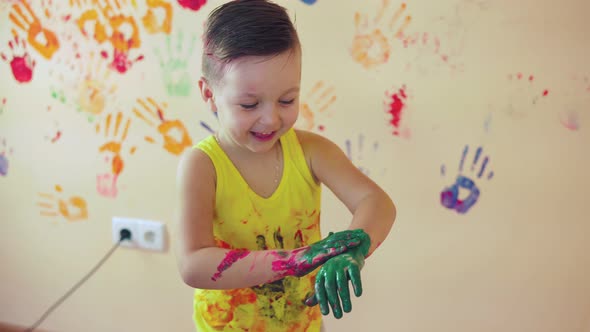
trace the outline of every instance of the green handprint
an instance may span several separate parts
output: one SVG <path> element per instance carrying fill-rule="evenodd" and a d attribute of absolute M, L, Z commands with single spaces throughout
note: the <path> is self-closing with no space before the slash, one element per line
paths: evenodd
<path fill-rule="evenodd" d="M 171 37 L 167 34 L 166 39 L 166 56 L 162 56 L 162 51 L 158 48 L 155 49 L 155 54 L 159 59 L 162 70 L 164 82 L 168 93 L 171 96 L 181 96 L 185 97 L 190 95 L 192 88 L 192 81 L 188 69 L 189 59 L 192 54 L 197 39 L 196 34 L 192 36 L 188 50 L 186 54 L 182 56 L 183 50 L 184 33 L 179 31 L 176 38 L 176 45 L 173 50 Z"/>
<path fill-rule="evenodd" d="M 363 237 L 359 246 L 351 249 L 344 253 L 327 261 L 320 269 L 316 276 L 315 287 L 315 293 L 309 297 L 304 301 L 306 305 L 311 306 L 320 305 L 320 309 L 323 315 L 329 314 L 329 309 L 328 304 L 331 306 L 334 317 L 338 319 L 342 317 L 342 311 L 349 313 L 352 309 L 348 281 L 351 281 L 356 297 L 362 296 L 362 284 L 360 272 L 364 266 L 365 258 L 368 254 L 371 241 L 369 236 L 361 230 Z"/>

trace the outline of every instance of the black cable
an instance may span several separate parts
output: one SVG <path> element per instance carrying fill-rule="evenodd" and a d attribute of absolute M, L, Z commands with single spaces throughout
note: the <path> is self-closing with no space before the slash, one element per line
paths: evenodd
<path fill-rule="evenodd" d="M 37 328 L 49 315 L 55 309 L 68 297 L 97 271 L 101 266 L 112 254 L 119 246 L 122 241 L 131 239 L 131 232 L 125 228 L 120 231 L 120 239 L 99 262 L 95 267 L 94 267 L 79 281 L 59 299 L 30 327 L 25 330 L 26 332 L 30 332 Z"/>

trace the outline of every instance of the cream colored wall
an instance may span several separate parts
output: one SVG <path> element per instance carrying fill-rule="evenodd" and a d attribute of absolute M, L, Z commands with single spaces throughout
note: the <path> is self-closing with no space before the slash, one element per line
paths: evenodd
<path fill-rule="evenodd" d="M 390 237 L 368 261 L 363 273 L 365 295 L 353 301 L 353 312 L 340 319 L 326 318 L 328 331 L 590 331 L 590 257 L 587 236 L 590 230 L 586 211 L 590 189 L 588 144 L 590 140 L 590 26 L 586 18 L 590 5 L 587 1 L 494 1 L 478 0 L 410 1 L 397 22 L 379 27 L 391 49 L 387 60 L 368 69 L 354 60 L 355 14 L 367 16 L 366 32 L 375 32 L 375 14 L 386 24 L 402 3 L 394 0 L 384 9 L 381 1 L 349 1 L 319 0 L 313 5 L 283 0 L 295 17 L 304 48 L 303 102 L 308 103 L 316 116 L 311 130 L 324 134 L 345 149 L 345 140 L 351 140 L 352 160 L 390 193 L 398 208 L 398 218 Z M 29 325 L 90 269 L 111 248 L 111 217 L 124 216 L 161 220 L 171 227 L 177 155 L 163 148 L 155 116 L 152 127 L 132 112 L 143 109 L 138 99 L 153 98 L 164 111 L 166 120 L 180 119 L 193 143 L 209 134 L 198 122 L 216 123 L 195 92 L 200 54 L 199 44 L 180 67 L 194 89 L 187 95 L 170 95 L 163 80 L 164 71 L 154 50 L 166 48 L 166 32 L 150 33 L 141 19 L 148 11 L 145 0 L 138 0 L 135 8 L 123 1 L 123 12 L 137 19 L 142 45 L 130 51 L 132 59 L 141 53 L 145 57 L 122 75 L 107 68 L 97 52 L 111 45 L 83 37 L 72 22 L 61 23 L 58 16 L 70 13 L 76 19 L 91 1 L 80 1 L 82 8 L 70 8 L 65 0 L 52 1 L 46 18 L 41 8 L 49 2 L 33 1 L 33 11 L 46 29 L 54 32 L 62 43 L 49 59 L 27 41 L 26 50 L 36 63 L 31 82 L 17 83 L 6 60 L 0 64 L 0 151 L 9 162 L 7 174 L 0 177 L 0 267 L 0 321 Z M 119 248 L 103 267 L 41 325 L 53 331 L 191 331 L 191 291 L 178 277 L 173 252 L 151 253 Z M 464 174 L 470 177 L 473 154 L 478 145 L 489 159 L 485 174 L 493 170 L 493 178 L 473 178 L 482 193 L 477 203 L 464 215 L 441 206 L 440 190 L 453 183 L 464 146 L 469 147 Z M 120 112 L 131 124 L 120 155 L 124 161 L 116 195 L 98 192 L 96 176 L 112 172 L 98 148 L 114 137 L 114 121 L 105 135 L 106 116 Z M 224 1 L 210 1 L 195 12 L 172 1 L 171 41 L 184 31 L 183 51 L 187 51 L 192 33 L 199 38 L 206 13 Z M 323 205 L 323 231 L 344 229 L 351 217 L 327 189 Z M 10 60 L 11 28 L 24 38 L 27 34 L 10 20 L 10 0 L 0 4 L 0 51 Z M 408 93 L 398 129 L 391 126 L 383 104 L 389 93 L 402 88 Z M 86 204 L 87 216 L 72 222 L 57 209 L 57 201 L 78 195 Z M 308 93 L 321 80 L 337 99 L 322 113 Z M 85 81 L 97 83 L 97 97 L 104 96 L 104 109 L 98 99 L 90 99 Z M 84 56 L 76 60 L 70 44 L 77 39 Z M 405 15 L 412 15 L 401 36 L 395 37 Z M 63 91 L 65 102 L 52 97 L 51 91 Z M 55 212 L 54 218 L 40 215 L 45 208 Z M 298 127 L 310 125 L 303 117 Z M 157 9 L 157 21 L 165 17 Z M 62 136 L 52 143 L 57 130 Z"/>

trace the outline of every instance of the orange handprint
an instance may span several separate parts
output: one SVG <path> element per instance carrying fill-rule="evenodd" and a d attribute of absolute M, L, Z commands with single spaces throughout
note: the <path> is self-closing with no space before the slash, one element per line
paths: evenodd
<path fill-rule="evenodd" d="M 108 40 L 107 29 L 107 23 L 103 20 L 98 11 L 94 8 L 89 8 L 82 13 L 76 22 L 78 26 L 80 31 L 84 36 L 88 37 L 90 33 L 87 30 L 87 28 L 93 28 L 92 37 L 100 44 Z M 77 4 L 80 5 L 79 1 Z"/>
<path fill-rule="evenodd" d="M 27 40 L 30 45 L 38 51 L 41 55 L 47 59 L 51 59 L 53 55 L 60 47 L 59 41 L 55 33 L 43 27 L 40 21 L 26 1 L 21 1 L 12 5 L 12 9 L 9 15 L 10 20 L 20 29 L 27 33 Z M 12 29 L 13 35 L 17 35 L 16 30 Z"/>
<path fill-rule="evenodd" d="M 155 34 L 161 32 L 169 34 L 171 30 L 172 15 L 173 11 L 171 3 L 167 1 L 159 0 L 147 0 L 146 3 L 148 7 L 147 13 L 143 16 L 142 21 L 145 28 L 147 32 L 151 34 Z M 164 17 L 162 22 L 158 22 L 158 18 L 155 12 L 156 9 L 160 9 L 164 11 Z"/>
<path fill-rule="evenodd" d="M 124 162 L 121 156 L 122 152 L 122 146 L 127 136 L 131 122 L 130 118 L 124 121 L 122 112 L 118 112 L 116 116 L 114 127 L 111 128 L 112 114 L 108 114 L 105 119 L 102 128 L 104 128 L 104 135 L 107 142 L 103 144 L 99 147 L 99 153 L 105 154 L 105 161 L 110 164 L 110 170 L 102 174 L 97 175 L 97 190 L 100 195 L 107 197 L 116 197 L 118 192 L 117 187 L 117 181 L 124 168 Z M 96 131 L 99 135 L 101 130 L 101 125 L 97 123 Z M 136 148 L 131 146 L 130 154 L 134 153 Z"/>
<path fill-rule="evenodd" d="M 83 34 L 88 37 L 90 33 L 85 29 L 89 26 L 94 28 L 93 37 L 98 44 L 101 44 L 108 41 L 113 48 L 113 54 L 111 68 L 116 70 L 121 73 L 125 73 L 130 68 L 132 64 L 143 59 L 143 55 L 138 56 L 133 60 L 129 60 L 129 54 L 130 50 L 141 46 L 141 42 L 139 28 L 135 18 L 130 14 L 125 14 L 123 5 L 128 5 L 128 1 L 124 0 L 72 0 L 72 3 L 78 6 L 86 5 L 88 7 L 87 1 L 91 1 L 92 6 L 98 7 L 98 10 L 92 7 L 85 10 L 77 21 L 78 27 Z M 101 54 L 104 58 L 108 58 L 108 51 L 102 51 Z M 135 7 L 135 1 L 131 1 L 131 6 Z"/>
<path fill-rule="evenodd" d="M 316 124 L 316 115 L 325 113 L 336 100 L 336 96 L 334 93 L 334 86 L 326 86 L 324 82 L 320 80 L 321 81 L 316 82 L 301 105 L 300 110 L 302 117 L 304 123 L 302 127 L 307 130 L 310 130 L 314 128 Z M 317 125 L 319 130 L 323 130 L 325 128 L 321 125 Z"/>
<path fill-rule="evenodd" d="M 66 220 L 71 222 L 84 220 L 88 219 L 88 214 L 87 203 L 85 199 L 79 196 L 73 196 L 66 200 L 57 198 L 53 193 L 37 193 L 40 199 L 37 204 L 40 208 L 40 216 L 52 217 L 63 216 Z M 62 193 L 63 189 L 60 185 L 55 185 L 55 193 Z"/>
<path fill-rule="evenodd" d="M 163 138 L 163 147 L 169 152 L 175 155 L 179 155 L 188 147 L 192 146 L 192 140 L 184 124 L 179 120 L 165 120 L 162 108 L 167 106 L 165 104 L 162 106 L 158 105 L 153 99 L 148 97 L 147 100 L 137 99 L 138 104 L 143 108 L 140 111 L 136 106 L 133 110 L 136 116 L 152 127 L 157 127 L 158 131 Z M 155 143 L 155 141 L 152 137 L 146 136 L 145 140 L 150 143 Z M 170 134 L 174 134 L 175 138 Z"/>
<path fill-rule="evenodd" d="M 402 3 L 389 20 L 385 26 L 383 20 L 390 4 L 390 0 L 382 0 L 382 5 L 377 11 L 374 19 L 369 23 L 366 14 L 355 12 L 355 26 L 356 32 L 352 42 L 351 53 L 353 60 L 368 69 L 384 64 L 389 60 L 391 51 L 390 38 L 402 38 L 404 32 L 411 20 L 411 16 L 406 15 L 401 25 L 397 26 L 398 22 L 406 10 L 406 3 Z"/>

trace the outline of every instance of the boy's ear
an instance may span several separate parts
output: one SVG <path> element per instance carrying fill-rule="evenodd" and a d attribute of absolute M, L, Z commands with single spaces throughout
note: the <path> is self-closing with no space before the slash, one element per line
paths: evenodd
<path fill-rule="evenodd" d="M 204 77 L 201 77 L 198 82 L 200 92 L 201 96 L 212 112 L 216 113 L 217 109 L 215 103 L 213 91 L 211 86 Z"/>

